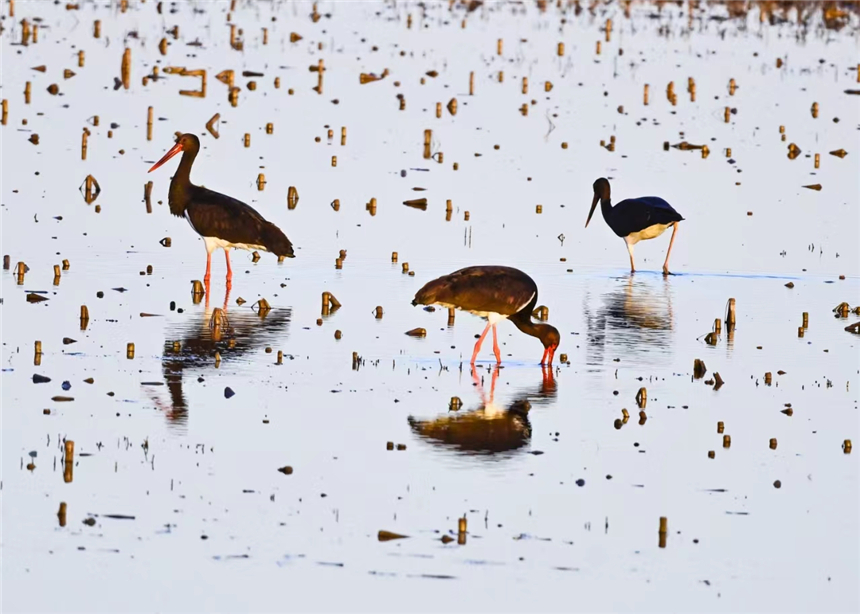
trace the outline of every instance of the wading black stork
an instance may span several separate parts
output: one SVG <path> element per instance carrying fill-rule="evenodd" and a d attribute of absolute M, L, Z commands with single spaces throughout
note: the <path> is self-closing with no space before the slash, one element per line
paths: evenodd
<path fill-rule="evenodd" d="M 518 269 L 502 266 L 475 266 L 462 269 L 429 282 L 416 293 L 412 305 L 429 305 L 433 304 L 460 309 L 488 319 L 488 323 L 475 346 L 471 361 L 473 365 L 488 331 L 492 328 L 494 351 L 497 362 L 502 362 L 497 339 L 496 324 L 505 319 L 510 320 L 520 331 L 540 339 L 545 349 L 541 364 L 551 365 L 555 351 L 560 341 L 559 331 L 551 325 L 532 323 L 531 315 L 537 302 L 538 290 L 534 280 Z"/>
<path fill-rule="evenodd" d="M 185 218 L 191 226 L 204 240 L 207 253 L 207 265 L 204 280 L 207 286 L 207 296 L 210 277 L 212 251 L 220 247 L 224 249 L 227 267 L 227 287 L 231 287 L 232 273 L 229 255 L 229 248 L 268 251 L 280 257 L 294 257 L 293 245 L 279 228 L 266 220 L 253 208 L 238 200 L 191 183 L 190 170 L 201 146 L 198 137 L 190 132 L 180 136 L 176 143 L 148 172 L 154 171 L 180 152 L 183 154 L 178 168 L 170 183 L 168 200 L 171 213 L 176 216 Z"/>
<path fill-rule="evenodd" d="M 669 258 L 679 223 L 685 219 L 674 208 L 661 198 L 650 196 L 623 200 L 613 207 L 610 198 L 610 185 L 607 179 L 601 178 L 593 183 L 594 196 L 590 211 L 585 225 L 587 228 L 599 200 L 604 219 L 615 234 L 625 240 L 630 258 L 631 272 L 635 272 L 633 246 L 641 240 L 653 239 L 661 235 L 667 228 L 672 227 L 673 231 L 663 268 L 664 275 L 670 274 L 668 267 Z"/>

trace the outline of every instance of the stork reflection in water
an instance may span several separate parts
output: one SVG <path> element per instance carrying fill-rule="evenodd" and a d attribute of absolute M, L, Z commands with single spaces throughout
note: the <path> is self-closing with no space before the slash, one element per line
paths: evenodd
<path fill-rule="evenodd" d="M 655 360 L 656 356 L 669 354 L 673 346 L 674 317 L 672 303 L 672 284 L 665 278 L 653 275 L 637 276 L 629 275 L 609 280 L 610 288 L 597 296 L 588 291 L 583 300 L 583 310 L 586 316 L 587 340 L 587 363 L 591 365 L 603 365 L 607 354 L 622 360 L 636 359 L 645 363 Z M 598 280 L 604 284 L 608 280 Z"/>
<path fill-rule="evenodd" d="M 291 308 L 276 308 L 259 314 L 248 307 L 236 307 L 230 311 L 228 317 L 222 317 L 220 325 L 214 325 L 207 292 L 207 299 L 204 309 L 199 313 L 191 314 L 167 330 L 162 359 L 162 375 L 169 397 L 166 402 L 158 392 L 161 388 L 144 385 L 148 395 L 158 409 L 163 411 L 170 425 L 181 427 L 187 422 L 190 405 L 186 397 L 187 385 L 215 368 L 215 352 L 220 355 L 222 366 L 247 360 L 249 356 L 263 347 L 286 339 L 291 318 Z M 227 288 L 221 313 L 226 316 L 229 293 Z M 194 377 L 189 380 L 188 373 L 193 373 Z"/>
<path fill-rule="evenodd" d="M 435 446 L 461 454 L 490 456 L 515 451 L 527 446 L 531 438 L 531 425 L 528 416 L 533 404 L 545 403 L 556 397 L 557 387 L 551 367 L 542 367 L 542 382 L 536 389 L 520 390 L 512 401 L 501 405 L 495 402 L 495 389 L 500 367 L 496 366 L 492 371 L 489 395 L 485 394 L 481 380 L 475 368 L 471 369 L 472 377 L 481 399 L 479 406 L 467 410 L 451 411 L 433 420 L 419 420 L 412 416 L 408 418 L 409 425 L 420 438 Z"/>

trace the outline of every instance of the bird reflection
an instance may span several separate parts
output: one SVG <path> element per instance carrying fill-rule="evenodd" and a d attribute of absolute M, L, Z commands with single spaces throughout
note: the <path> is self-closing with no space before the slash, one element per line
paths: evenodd
<path fill-rule="evenodd" d="M 533 403 L 545 403 L 556 397 L 557 387 L 551 367 L 542 367 L 542 383 L 535 389 L 520 390 L 515 396 L 515 400 L 505 405 L 496 404 L 494 397 L 499 368 L 495 367 L 492 372 L 489 396 L 485 394 L 481 380 L 473 366 L 472 376 L 481 398 L 480 406 L 469 410 L 453 411 L 432 420 L 420 420 L 410 416 L 408 420 L 410 427 L 420 438 L 440 448 L 467 455 L 494 455 L 519 450 L 529 443 L 531 436 L 531 426 L 528 415 Z"/>
<path fill-rule="evenodd" d="M 600 304 L 594 309 L 588 293 L 584 300 L 587 329 L 587 361 L 589 365 L 603 365 L 606 352 L 611 353 L 611 358 L 631 358 L 656 352 L 668 353 L 671 346 L 674 323 L 671 296 L 670 280 L 656 276 L 644 275 L 629 275 L 612 281 L 614 287 L 602 296 Z"/>
<path fill-rule="evenodd" d="M 149 389 L 150 397 L 158 408 L 164 412 L 169 424 L 182 428 L 187 422 L 189 405 L 183 387 L 188 373 L 193 372 L 199 377 L 205 370 L 217 367 L 216 352 L 220 355 L 220 369 L 242 360 L 246 355 L 275 340 L 281 341 L 285 338 L 291 316 L 291 309 L 277 309 L 259 314 L 250 308 L 238 309 L 227 314 L 227 302 L 231 291 L 227 287 L 220 317 L 212 317 L 217 310 L 210 309 L 207 290 L 204 312 L 192 315 L 186 320 L 167 330 L 162 361 L 162 371 L 169 398 L 166 403 L 153 389 Z"/>

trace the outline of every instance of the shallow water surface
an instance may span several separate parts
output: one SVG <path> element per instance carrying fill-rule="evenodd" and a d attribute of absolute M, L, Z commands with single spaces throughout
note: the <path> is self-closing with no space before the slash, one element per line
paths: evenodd
<path fill-rule="evenodd" d="M 2 31 L 2 97 L 8 100 L 8 121 L 2 128 L 2 251 L 12 265 L 2 272 L 2 611 L 651 611 L 857 611 L 860 568 L 857 453 L 844 453 L 844 440 L 858 441 L 859 341 L 833 307 L 860 304 L 860 187 L 857 182 L 857 95 L 858 15 L 826 23 L 817 8 L 799 25 L 795 11 L 730 17 L 725 6 L 650 3 L 601 5 L 488 3 L 471 12 L 459 3 L 212 2 L 182 3 L 80 3 L 79 8 L 18 0 Z M 204 298 L 190 291 L 205 269 L 203 241 L 167 209 L 167 187 L 176 162 L 146 174 L 182 131 L 202 139 L 193 181 L 248 202 L 285 231 L 297 248 L 294 260 L 234 252 L 232 289 L 225 288 L 223 255 L 214 253 L 211 288 Z M 483 322 L 467 313 L 410 306 L 415 292 L 432 278 L 475 264 L 510 264 L 531 274 L 563 340 L 551 369 L 538 365 L 542 347 L 505 321 L 499 325 L 503 364 L 496 368 L 488 341 L 475 368 L 467 363 Z M 627 251 L 598 214 L 584 230 L 594 179 L 610 177 L 614 199 L 657 193 L 683 214 L 666 278 L 660 272 L 669 235 L 636 245 L 637 273 L 629 273 Z M 168 66 L 207 70 L 206 97 L 179 96 L 200 79 L 167 73 Z M 132 50 L 130 87 L 114 87 L 124 48 Z M 235 108 L 215 74 L 233 69 L 240 100 Z M 78 190 L 90 173 L 102 190 L 91 203 Z M 38 40 L 21 45 L 24 18 L 39 25 Z M 331 291 L 343 307 L 321 314 L 321 293 Z M 708 146 L 710 154 L 662 147 L 683 141 Z M 737 302 L 737 326 L 724 322 L 729 298 Z M 361 84 L 359 75 L 387 70 L 384 80 Z M 422 154 L 425 129 L 433 130 L 430 159 Z M 145 138 L 148 106 L 154 109 L 153 139 Z M 75 443 L 74 462 L 64 465 L 65 440 Z M 220 112 L 217 140 L 203 125 Z M 86 160 L 80 156 L 81 131 L 90 130 Z M 426 196 L 426 212 L 400 203 Z M 152 180 L 151 213 L 143 200 L 144 183 Z M 298 206 L 287 207 L 288 186 L 298 188 Z M 311 70 L 324 59 L 323 88 Z M 707 373 L 694 377 L 694 359 L 705 361 Z M 416 326 L 427 329 L 423 339 L 403 334 Z M 231 23 L 244 48 L 229 45 Z M 55 281 L 52 265 L 70 262 Z M 19 284 L 16 262 L 29 267 Z M 789 142 L 803 153 L 790 160 Z"/>

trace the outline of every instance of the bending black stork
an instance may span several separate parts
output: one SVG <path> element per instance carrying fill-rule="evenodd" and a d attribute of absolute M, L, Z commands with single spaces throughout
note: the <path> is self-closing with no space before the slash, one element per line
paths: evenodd
<path fill-rule="evenodd" d="M 531 321 L 531 315 L 537 302 L 538 291 L 534 280 L 518 269 L 501 266 L 476 266 L 463 269 L 429 282 L 416 293 L 412 305 L 428 305 L 435 304 L 464 310 L 488 319 L 487 325 L 476 344 L 470 362 L 474 364 L 484 339 L 491 327 L 493 332 L 494 353 L 498 364 L 502 361 L 497 338 L 496 323 L 507 318 L 522 332 L 540 339 L 545 348 L 541 364 L 551 365 L 555 351 L 561 341 L 557 328 L 547 324 L 536 324 Z"/>
<path fill-rule="evenodd" d="M 669 258 L 679 222 L 685 219 L 674 208 L 661 198 L 650 196 L 624 200 L 612 207 L 610 197 L 610 185 L 607 179 L 601 178 L 593 183 L 594 196 L 590 211 L 585 225 L 587 228 L 599 200 L 604 219 L 615 234 L 625 240 L 630 258 L 631 272 L 635 272 L 633 246 L 641 240 L 653 239 L 661 235 L 667 228 L 672 227 L 673 231 L 663 268 L 664 275 L 670 274 L 668 267 Z"/>
<path fill-rule="evenodd" d="M 153 171 L 179 153 L 183 153 L 179 166 L 170 183 L 168 200 L 171 213 L 188 221 L 194 231 L 204 239 L 207 255 L 207 265 L 204 280 L 208 288 L 210 277 L 212 252 L 219 247 L 224 249 L 227 267 L 227 287 L 231 287 L 232 273 L 228 249 L 232 248 L 268 251 L 280 257 L 294 257 L 293 245 L 279 228 L 266 220 L 253 208 L 238 200 L 191 183 L 190 172 L 195 158 L 199 152 L 200 144 L 198 136 L 187 133 L 180 136 L 176 143 L 148 172 Z"/>

